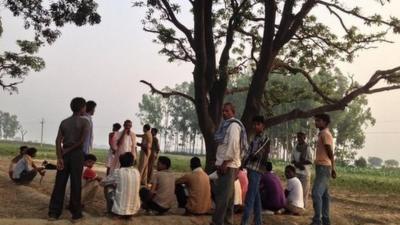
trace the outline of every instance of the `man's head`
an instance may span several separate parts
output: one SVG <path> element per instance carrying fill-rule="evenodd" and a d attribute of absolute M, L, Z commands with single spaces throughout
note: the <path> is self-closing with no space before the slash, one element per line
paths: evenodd
<path fill-rule="evenodd" d="M 201 161 L 198 157 L 195 157 L 191 158 L 190 162 L 190 166 L 193 171 L 195 169 L 201 167 Z"/>
<path fill-rule="evenodd" d="M 134 157 L 132 153 L 131 152 L 127 152 L 123 154 L 119 157 L 119 159 L 121 167 L 132 167 L 134 162 Z"/>
<path fill-rule="evenodd" d="M 253 123 L 253 127 L 256 133 L 256 134 L 260 134 L 264 131 L 265 127 L 264 121 L 264 117 L 259 115 L 260 116 L 257 116 L 253 117 L 252 121 Z"/>
<path fill-rule="evenodd" d="M 115 131 L 119 131 L 121 127 L 122 126 L 118 123 L 114 123 L 113 126 L 112 130 Z"/>
<path fill-rule="evenodd" d="M 295 167 L 291 165 L 289 165 L 285 167 L 285 176 L 287 179 L 291 179 L 291 178 L 295 177 L 296 171 Z"/>
<path fill-rule="evenodd" d="M 164 156 L 160 156 L 157 163 L 157 169 L 158 171 L 167 170 L 170 168 L 171 164 L 171 162 L 169 158 Z"/>
<path fill-rule="evenodd" d="M 151 128 L 149 124 L 145 124 L 143 127 L 143 132 L 148 132 Z"/>
<path fill-rule="evenodd" d="M 20 155 L 24 154 L 26 150 L 27 148 L 28 150 L 28 146 L 20 146 L 19 150 L 20 148 Z"/>
<path fill-rule="evenodd" d="M 223 112 L 222 110 L 224 120 L 230 119 L 231 118 L 235 116 L 235 108 L 233 104 L 229 102 L 228 102 L 223 105 Z"/>
<path fill-rule="evenodd" d="M 86 110 L 86 102 L 84 98 L 80 97 L 76 97 L 71 100 L 70 107 L 74 114 L 84 115 L 84 114 Z"/>
<path fill-rule="evenodd" d="M 30 147 L 32 148 L 28 148 L 25 150 L 25 154 L 26 154 L 33 158 L 34 157 L 36 156 L 37 150 L 36 148 Z"/>
<path fill-rule="evenodd" d="M 158 132 L 158 129 L 156 128 L 151 128 L 151 132 L 152 136 L 156 136 Z"/>
<path fill-rule="evenodd" d="M 297 135 L 296 133 L 298 143 L 301 144 L 305 143 L 306 138 L 306 134 L 303 132 L 297 132 Z"/>
<path fill-rule="evenodd" d="M 87 101 L 86 104 L 86 113 L 92 115 L 94 115 L 95 109 L 97 104 L 94 101 L 90 100 L 91 101 Z"/>
<path fill-rule="evenodd" d="M 95 163 L 96 163 L 97 159 L 95 155 L 91 154 L 87 154 L 86 156 L 85 154 L 84 161 L 84 165 L 87 167 L 92 168 Z"/>
<path fill-rule="evenodd" d="M 132 128 L 132 124 L 131 120 L 125 120 L 124 124 L 123 125 L 125 130 L 130 130 Z"/>
<path fill-rule="evenodd" d="M 315 126 L 319 129 L 323 129 L 327 127 L 328 127 L 328 126 L 330 122 L 330 116 L 327 114 L 319 114 L 314 116 L 315 122 Z"/>
<path fill-rule="evenodd" d="M 273 167 L 272 163 L 268 161 L 267 163 L 266 161 L 266 170 L 269 172 L 271 172 L 273 168 Z"/>

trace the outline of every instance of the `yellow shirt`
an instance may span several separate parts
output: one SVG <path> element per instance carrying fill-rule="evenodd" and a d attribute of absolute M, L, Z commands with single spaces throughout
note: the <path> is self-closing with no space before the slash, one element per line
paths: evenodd
<path fill-rule="evenodd" d="M 328 128 L 325 128 L 319 132 L 318 137 L 316 148 L 316 155 L 315 164 L 318 165 L 328 166 L 332 166 L 332 163 L 326 151 L 325 145 L 330 145 L 333 151 L 333 138 Z"/>

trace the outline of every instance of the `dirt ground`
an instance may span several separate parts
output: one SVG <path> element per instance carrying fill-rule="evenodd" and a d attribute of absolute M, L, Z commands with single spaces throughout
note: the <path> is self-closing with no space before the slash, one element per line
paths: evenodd
<path fill-rule="evenodd" d="M 55 171 L 48 171 L 41 184 L 39 175 L 29 186 L 18 186 L 9 180 L 7 172 L 9 162 L 5 159 L 0 159 L 0 225 L 39 225 L 56 224 L 60 225 L 73 224 L 70 220 L 70 213 L 65 210 L 60 220 L 51 222 L 47 220 L 47 211 L 50 193 L 51 193 L 55 175 Z M 331 191 L 332 200 L 331 209 L 331 219 L 333 225 L 364 225 L 381 224 L 400 225 L 400 196 L 392 195 L 381 195 L 361 193 L 353 193 L 335 189 Z M 210 222 L 210 216 L 182 216 L 182 211 L 178 209 L 173 209 L 168 214 L 161 216 L 149 216 L 141 213 L 130 220 L 123 220 L 115 218 L 110 218 L 105 215 L 105 204 L 102 193 L 98 193 L 95 202 L 85 208 L 85 219 L 74 224 L 89 225 L 116 225 L 135 224 L 158 225 L 170 224 L 171 225 L 208 225 Z M 272 215 L 263 215 L 263 220 L 265 225 L 308 225 L 312 216 L 312 207 L 309 203 L 306 214 L 302 216 Z M 240 224 L 241 214 L 235 215 L 235 224 Z M 99 174 L 103 174 L 105 169 L 98 167 Z"/>

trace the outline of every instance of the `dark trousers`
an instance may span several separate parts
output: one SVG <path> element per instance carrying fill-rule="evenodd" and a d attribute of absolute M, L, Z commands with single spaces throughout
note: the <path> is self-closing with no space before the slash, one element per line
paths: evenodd
<path fill-rule="evenodd" d="M 25 171 L 25 170 L 20 174 L 20 178 L 18 179 L 12 179 L 18 184 L 28 184 L 36 177 L 37 173 L 37 171 L 33 169 L 30 171 Z"/>
<path fill-rule="evenodd" d="M 228 168 L 226 173 L 220 176 L 215 182 L 214 194 L 215 198 L 215 202 L 216 206 L 215 211 L 212 217 L 212 225 L 233 225 L 234 191 L 234 183 L 237 173 L 238 169 L 234 168 Z"/>
<path fill-rule="evenodd" d="M 54 217 L 58 217 L 61 215 L 64 203 L 65 191 L 68 179 L 70 177 L 71 191 L 70 196 L 69 209 L 73 217 L 79 217 L 82 215 L 81 196 L 81 183 L 83 167 L 84 157 L 84 153 L 80 150 L 73 150 L 67 153 L 63 156 L 64 166 L 63 170 L 58 170 L 57 172 L 54 186 L 50 201 L 49 210 L 49 216 Z"/>
<path fill-rule="evenodd" d="M 142 201 L 142 208 L 146 210 L 153 210 L 159 213 L 160 214 L 162 214 L 168 211 L 170 209 L 162 207 L 152 200 L 152 194 L 150 190 L 146 188 L 142 187 L 144 188 L 141 188 L 139 193 L 141 201 Z"/>
<path fill-rule="evenodd" d="M 175 188 L 175 192 L 179 208 L 185 208 L 187 203 L 187 197 L 185 191 L 184 185 L 182 184 L 176 184 Z"/>
<path fill-rule="evenodd" d="M 152 179 L 153 172 L 154 168 L 154 165 L 156 161 L 157 157 L 157 153 L 156 153 L 152 151 L 149 157 L 148 168 L 148 173 L 147 178 L 149 183 Z"/>

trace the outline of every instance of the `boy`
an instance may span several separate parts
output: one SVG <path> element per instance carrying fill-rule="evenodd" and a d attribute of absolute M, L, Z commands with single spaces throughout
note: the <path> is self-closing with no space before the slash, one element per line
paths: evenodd
<path fill-rule="evenodd" d="M 287 200 L 285 207 L 286 213 L 296 215 L 300 215 L 304 213 L 304 207 L 303 194 L 302 185 L 300 181 L 296 176 L 296 171 L 295 167 L 289 165 L 285 167 L 285 176 L 287 179 L 287 188 L 285 191 L 285 193 Z"/>
<path fill-rule="evenodd" d="M 143 203 L 142 207 L 147 211 L 152 210 L 156 211 L 160 215 L 168 211 L 172 206 L 175 201 L 175 181 L 172 174 L 169 169 L 171 165 L 171 162 L 169 158 L 164 156 L 160 156 L 158 160 L 157 167 L 157 173 L 153 177 L 152 181 L 150 182 L 152 186 L 150 190 L 144 187 L 140 191 L 140 197 Z"/>
<path fill-rule="evenodd" d="M 13 171 L 12 176 L 13 181 L 17 183 L 18 184 L 28 184 L 34 179 L 38 172 L 41 176 L 44 176 L 45 172 L 44 168 L 40 167 L 38 167 L 34 164 L 33 159 L 36 155 L 37 150 L 34 148 L 29 148 L 25 150 L 23 155 L 21 159 L 17 162 Z"/>
<path fill-rule="evenodd" d="M 107 206 L 107 213 L 113 213 L 120 216 L 131 216 L 137 213 L 140 208 L 140 199 L 139 195 L 140 183 L 140 178 L 139 171 L 133 167 L 134 159 L 135 161 L 133 154 L 130 152 L 126 152 L 119 157 L 120 168 L 115 169 L 110 175 L 106 177 L 104 181 L 101 182 L 101 185 L 105 187 L 104 193 L 105 195 Z"/>
<path fill-rule="evenodd" d="M 25 146 L 22 146 L 19 148 L 20 150 L 19 154 L 12 159 L 9 166 L 9 175 L 10 179 L 13 179 L 13 171 L 17 162 L 23 157 L 25 150 L 29 147 Z"/>
<path fill-rule="evenodd" d="M 97 160 L 96 156 L 92 154 L 87 154 L 89 155 L 85 155 L 85 159 L 84 164 L 85 167 L 82 178 L 83 178 L 82 183 L 82 204 L 83 206 L 91 202 L 95 197 L 97 191 L 99 187 L 99 182 L 101 182 L 102 178 L 98 176 L 97 176 L 96 172 L 92 169 Z"/>
<path fill-rule="evenodd" d="M 106 165 L 107 169 L 106 171 L 106 175 L 108 175 L 110 174 L 110 170 L 115 154 L 116 153 L 118 149 L 114 143 L 117 141 L 115 139 L 121 127 L 122 126 L 118 123 L 114 123 L 112 128 L 112 132 L 110 134 L 109 132 L 109 137 L 108 137 L 110 149 L 109 148 L 109 153 L 107 159 Z"/>

